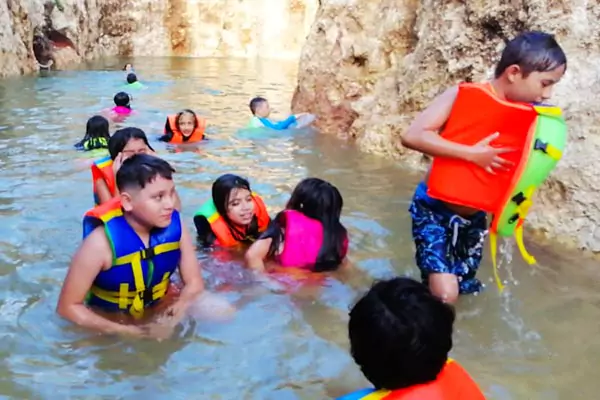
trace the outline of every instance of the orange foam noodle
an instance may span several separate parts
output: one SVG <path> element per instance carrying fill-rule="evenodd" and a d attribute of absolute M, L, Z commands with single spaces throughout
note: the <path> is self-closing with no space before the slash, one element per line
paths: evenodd
<path fill-rule="evenodd" d="M 508 171 L 499 171 L 495 170 L 496 174 L 491 174 L 475 164 L 463 160 L 439 157 L 434 158 L 428 181 L 428 193 L 431 197 L 454 204 L 466 206 L 492 213 L 500 211 L 506 200 L 507 190 L 514 185 L 514 178 L 522 169 L 528 154 L 533 130 L 538 114 L 532 105 L 504 101 L 496 97 L 489 84 L 462 83 L 459 87 L 458 93 L 449 118 L 440 135 L 446 139 L 460 144 L 473 145 L 497 131 L 500 136 L 491 143 L 491 147 L 504 147 L 517 149 L 500 156 L 514 164 Z"/>

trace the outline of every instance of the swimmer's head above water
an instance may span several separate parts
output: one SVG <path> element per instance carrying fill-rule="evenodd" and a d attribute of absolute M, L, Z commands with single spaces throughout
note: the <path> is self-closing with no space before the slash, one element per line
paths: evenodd
<path fill-rule="evenodd" d="M 351 308 L 348 329 L 352 356 L 364 375 L 376 389 L 396 390 L 434 381 L 445 366 L 453 344 L 452 337 L 455 314 L 453 308 L 433 295 L 425 285 L 410 278 L 399 277 L 377 283 Z"/>
<path fill-rule="evenodd" d="M 126 63 L 123 68 L 122 70 L 126 72 L 133 72 L 134 70 L 133 65 L 130 63 Z"/>
<path fill-rule="evenodd" d="M 253 115 L 262 118 L 268 118 L 270 114 L 270 106 L 268 102 L 265 98 L 261 97 L 255 97 L 249 102 L 249 107 Z"/>
<path fill-rule="evenodd" d="M 117 107 L 122 107 L 131 108 L 130 103 L 130 97 L 127 93 L 123 92 L 119 92 L 113 97 L 114 102 Z"/>
<path fill-rule="evenodd" d="M 215 181 L 212 186 L 212 197 L 216 210 L 230 226 L 235 225 L 245 227 L 253 223 L 255 212 L 251 189 L 248 180 L 236 175 L 230 174 L 224 174 Z"/>
<path fill-rule="evenodd" d="M 189 109 L 185 109 L 177 114 L 176 119 L 176 128 L 181 132 L 184 137 L 188 137 L 192 135 L 196 129 L 198 125 L 198 121 L 195 112 Z"/>
<path fill-rule="evenodd" d="M 120 195 L 122 207 L 125 212 L 133 215 L 136 222 L 147 228 L 167 228 L 171 223 L 171 219 L 176 203 L 176 193 L 172 175 L 175 171 L 169 163 L 157 157 L 146 154 L 135 154 L 124 161 L 116 175 L 116 182 Z"/>
<path fill-rule="evenodd" d="M 138 81 L 137 76 L 135 73 L 129 73 L 126 78 L 128 84 L 132 84 Z"/>
<path fill-rule="evenodd" d="M 109 140 L 108 145 L 109 153 L 112 160 L 115 160 L 119 153 L 124 153 L 124 159 L 136 154 L 146 154 L 155 151 L 150 145 L 144 131 L 138 128 L 132 127 L 127 127 L 116 131 Z"/>

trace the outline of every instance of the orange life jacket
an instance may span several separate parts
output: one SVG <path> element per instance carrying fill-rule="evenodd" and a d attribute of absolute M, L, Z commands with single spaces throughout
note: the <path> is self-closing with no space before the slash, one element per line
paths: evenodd
<path fill-rule="evenodd" d="M 117 192 L 116 184 L 113 169 L 113 160 L 108 156 L 94 162 L 91 167 L 92 176 L 93 182 L 93 191 L 94 195 L 95 205 L 99 205 L 99 199 L 97 189 L 97 180 L 103 180 L 106 184 L 112 196 L 116 196 Z"/>
<path fill-rule="evenodd" d="M 535 130 L 535 121 L 538 115 L 532 104 L 510 102 L 497 98 L 490 83 L 463 83 L 459 85 L 457 96 L 446 124 L 440 135 L 453 142 L 468 145 L 473 145 L 496 132 L 501 135 L 490 144 L 494 147 L 504 147 L 516 149 L 501 155 L 504 159 L 512 162 L 514 166 L 507 171 L 496 171 L 492 174 L 468 161 L 452 158 L 434 157 L 428 181 L 428 195 L 439 200 L 492 213 L 498 212 L 503 205 L 508 187 L 513 186 L 513 179 L 518 176 L 521 162 L 528 154 L 533 136 L 530 131 Z"/>
<path fill-rule="evenodd" d="M 217 211 L 211 199 L 206 203 L 196 212 L 196 216 L 201 216 L 207 219 L 212 231 L 216 237 L 216 241 L 215 244 L 225 247 L 232 247 L 238 245 L 239 241 L 235 239 L 228 224 Z M 261 233 L 265 231 L 269 225 L 270 219 L 267 209 L 262 199 L 259 195 L 252 193 L 252 196 L 254 204 L 254 212 L 257 219 L 258 227 Z"/>
<path fill-rule="evenodd" d="M 445 366 L 434 381 L 424 384 L 417 385 L 402 389 L 392 391 L 384 390 L 373 391 L 363 390 L 349 395 L 343 396 L 336 400 L 447 400 L 485 400 L 484 394 L 481 391 L 478 386 L 465 370 L 455 361 L 449 359 Z"/>
<path fill-rule="evenodd" d="M 180 130 L 177 127 L 177 114 L 168 116 L 168 123 L 173 133 L 173 136 L 169 142 L 170 143 L 175 144 L 190 143 L 197 142 L 203 140 L 207 122 L 206 119 L 196 116 L 196 127 L 189 138 L 189 139 L 184 141 L 184 137 Z"/>

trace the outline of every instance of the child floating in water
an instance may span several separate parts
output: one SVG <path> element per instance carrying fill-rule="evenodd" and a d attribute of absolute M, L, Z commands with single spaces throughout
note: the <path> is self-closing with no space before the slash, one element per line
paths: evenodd
<path fill-rule="evenodd" d="M 127 72 L 128 74 L 131 73 L 135 73 L 135 71 L 133 65 L 130 63 L 126 63 L 123 68 L 123 71 Z"/>
<path fill-rule="evenodd" d="M 198 142 L 204 139 L 204 134 L 207 124 L 206 119 L 197 116 L 195 112 L 188 109 L 186 109 L 176 114 L 168 116 L 165 124 L 164 135 L 159 138 L 160 141 L 176 144 L 191 143 Z"/>
<path fill-rule="evenodd" d="M 364 389 L 338 398 L 337 400 L 381 399 L 412 400 L 485 400 L 484 395 L 466 371 L 455 361 L 447 358 L 452 346 L 453 325 L 455 316 L 452 306 L 444 303 L 430 292 L 426 286 L 409 278 L 395 278 L 390 280 L 377 282 L 352 308 L 348 325 L 351 354 L 364 375 L 373 385 L 375 389 Z"/>
<path fill-rule="evenodd" d="M 123 92 L 118 92 L 113 99 L 115 106 L 112 108 L 103 112 L 110 120 L 116 123 L 120 123 L 125 121 L 125 119 L 133 113 L 130 103 L 130 97 L 127 93 Z"/>
<path fill-rule="evenodd" d="M 284 130 L 296 125 L 296 127 L 303 127 L 309 125 L 314 120 L 314 116 L 306 113 L 302 113 L 291 115 L 285 120 L 277 122 L 273 122 L 268 118 L 271 112 L 269 103 L 265 98 L 259 97 L 255 97 L 250 102 L 249 107 L 253 115 L 253 117 L 247 126 L 250 128 L 260 128 L 264 127 L 276 130 Z M 313 118 L 309 121 L 304 121 L 301 126 L 297 126 L 300 125 L 298 120 L 301 118 Z"/>
<path fill-rule="evenodd" d="M 348 246 L 348 236 L 347 231 L 340 221 L 343 204 L 343 199 L 337 188 L 329 183 L 318 178 L 307 178 L 300 182 L 294 190 L 285 210 L 278 214 L 269 228 L 249 249 L 246 254 L 246 260 L 249 267 L 261 271 L 265 269 L 264 262 L 266 258 L 273 257 L 282 267 L 297 267 L 319 272 L 336 270 L 342 263 L 347 254 Z"/>
<path fill-rule="evenodd" d="M 87 212 L 83 221 L 84 239 L 73 259 L 63 285 L 57 308 L 58 313 L 63 317 L 80 326 L 107 333 L 116 333 L 135 336 L 154 336 L 157 332 L 159 338 L 166 338 L 171 334 L 175 325 L 183 319 L 188 310 L 204 291 L 204 285 L 192 241 L 176 208 L 177 198 L 172 175 L 174 171 L 165 160 L 145 154 L 137 154 L 124 161 L 116 176 L 119 195 L 110 201 Z M 167 325 L 153 331 L 149 326 L 129 325 L 109 319 L 110 313 L 122 321 L 147 321 L 149 308 L 155 310 L 162 305 L 167 306 L 162 323 Z M 184 284 L 181 291 L 176 289 L 169 279 L 177 270 Z M 225 307 L 227 312 L 234 311 L 229 307 Z"/>
<path fill-rule="evenodd" d="M 194 223 L 196 227 L 198 238 L 204 246 L 218 245 L 225 247 L 230 247 L 242 244 L 249 244 L 255 241 L 261 233 L 265 231 L 271 221 L 266 208 L 260 196 L 252 192 L 248 181 L 236 175 L 226 174 L 219 177 L 212 185 L 212 199 L 206 202 L 196 213 L 194 217 Z"/>
<path fill-rule="evenodd" d="M 74 146 L 79 150 L 89 151 L 99 149 L 108 149 L 108 142 L 110 138 L 109 129 L 109 123 L 107 119 L 101 116 L 97 115 L 92 117 L 87 121 L 86 128 L 86 132 L 84 138 Z"/>
<path fill-rule="evenodd" d="M 131 89 L 142 89 L 146 87 L 143 84 L 139 82 L 135 73 L 132 72 L 128 74 L 126 78 L 127 84 L 125 87 L 126 90 Z"/>
<path fill-rule="evenodd" d="M 487 233 L 486 213 L 458 204 L 445 203 L 429 196 L 426 183 L 429 178 L 429 171 L 416 190 L 409 210 L 412 216 L 413 236 L 416 247 L 416 262 L 424 282 L 429 284 L 432 293 L 450 303 L 456 302 L 459 294 L 475 293 L 481 290 L 482 284 L 475 276 L 482 258 L 482 244 Z M 496 67 L 494 79 L 487 84 L 500 100 L 525 103 L 542 102 L 550 98 L 554 86 L 565 73 L 567 62 L 564 52 L 551 35 L 539 32 L 528 32 L 518 36 L 507 44 Z M 490 174 L 508 169 L 511 165 L 501 154 L 515 150 L 491 144 L 500 135 L 491 131 L 489 137 L 473 145 L 458 144 L 445 139 L 438 134 L 445 125 L 458 93 L 458 89 L 455 85 L 437 97 L 428 108 L 418 115 L 401 139 L 404 146 L 431 156 L 451 158 L 468 161 Z"/>
<path fill-rule="evenodd" d="M 147 154 L 156 155 L 153 148 L 150 145 L 145 134 L 140 128 L 129 127 L 117 130 L 109 140 L 109 156 L 105 157 L 94 162 L 91 168 L 93 183 L 93 188 L 95 203 L 97 205 L 106 203 L 118 195 L 117 190 L 115 177 L 120 167 L 125 160 L 136 154 Z M 181 211 L 181 203 L 176 192 L 176 208 Z"/>

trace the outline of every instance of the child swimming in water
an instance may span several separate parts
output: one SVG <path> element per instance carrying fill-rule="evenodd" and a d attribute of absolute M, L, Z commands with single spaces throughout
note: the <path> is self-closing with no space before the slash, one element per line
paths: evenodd
<path fill-rule="evenodd" d="M 63 285 L 56 310 L 61 316 L 78 325 L 105 333 L 115 333 L 139 337 L 150 336 L 162 339 L 167 338 L 197 300 L 205 301 L 212 296 L 207 296 L 192 241 L 176 208 L 177 198 L 172 175 L 175 171 L 165 160 L 146 154 L 136 154 L 125 160 L 117 173 L 116 180 L 120 196 L 87 212 L 83 221 L 84 239 L 73 258 Z M 152 325 L 140 326 L 138 322 L 147 322 L 150 311 L 163 307 L 163 317 L 154 323 L 156 329 L 151 329 Z M 176 271 L 181 278 L 184 287 L 173 296 L 174 287 L 169 279 Z M 221 311 L 231 314 L 233 309 L 221 301 Z M 214 309 L 215 302 L 206 308 Z"/>
<path fill-rule="evenodd" d="M 365 389 L 337 398 L 337 400 L 395 399 L 418 400 L 486 400 L 478 386 L 463 368 L 448 356 L 453 344 L 452 336 L 455 317 L 454 309 L 432 294 L 426 286 L 412 279 L 400 277 L 378 282 L 351 308 L 348 329 L 351 355 L 363 374 L 375 388 Z"/>
<path fill-rule="evenodd" d="M 460 294 L 474 293 L 481 290 L 482 284 L 475 276 L 482 258 L 482 244 L 487 233 L 486 212 L 460 205 L 443 202 L 427 195 L 427 183 L 429 175 L 428 171 L 425 178 L 417 187 L 409 210 L 412 217 L 412 231 L 416 249 L 416 263 L 421 272 L 423 282 L 428 283 L 433 293 L 448 302 L 454 303 Z M 508 42 L 496 67 L 494 79 L 488 83 L 498 98 L 505 101 L 526 103 L 541 102 L 550 98 L 554 86 L 564 75 L 567 64 L 566 55 L 552 35 L 540 32 L 526 32 Z M 468 161 L 490 174 L 508 169 L 510 163 L 501 155 L 513 150 L 491 144 L 498 137 L 498 133 L 490 132 L 490 136 L 472 146 L 455 143 L 443 138 L 439 134 L 449 117 L 459 90 L 455 85 L 437 97 L 428 108 L 418 115 L 401 139 L 403 146 L 435 157 L 453 158 Z"/>
<path fill-rule="evenodd" d="M 226 174 L 219 177 L 212 185 L 212 198 L 208 201 L 195 213 L 194 220 L 199 241 L 205 246 L 218 245 L 224 247 L 230 247 L 242 244 L 249 244 L 255 241 L 261 233 L 265 231 L 270 222 L 269 214 L 260 196 L 252 192 L 249 182 L 244 178 L 231 174 Z"/>
<path fill-rule="evenodd" d="M 146 87 L 143 84 L 138 81 L 137 76 L 135 73 L 132 72 L 128 74 L 126 78 L 127 84 L 125 87 L 126 91 L 128 89 L 141 89 Z"/>
<path fill-rule="evenodd" d="M 291 115 L 286 119 L 282 121 L 276 122 L 273 121 L 268 118 L 271 112 L 269 103 L 264 97 L 255 97 L 250 102 L 249 107 L 253 115 L 253 117 L 248 125 L 251 128 L 260 128 L 264 127 L 276 130 L 284 130 L 289 128 L 298 122 L 298 118 L 309 114 L 306 113 L 302 113 Z"/>
<path fill-rule="evenodd" d="M 316 272 L 331 271 L 336 270 L 342 263 L 346 256 L 348 249 L 348 234 L 346 228 L 341 224 L 340 219 L 343 203 L 342 196 L 336 187 L 325 181 L 318 178 L 307 178 L 300 182 L 294 190 L 284 210 L 277 215 L 267 230 L 248 250 L 245 257 L 249 267 L 261 271 L 265 269 L 264 260 L 271 257 L 283 267 L 297 267 Z"/>
<path fill-rule="evenodd" d="M 133 113 L 130 103 L 131 100 L 129 95 L 124 92 L 119 92 L 115 94 L 113 100 L 115 105 L 113 108 L 103 111 L 103 114 L 107 116 L 108 119 L 116 123 L 121 123 L 125 121 L 125 119 Z"/>
<path fill-rule="evenodd" d="M 135 71 L 133 65 L 130 63 L 126 63 L 123 68 L 123 72 L 124 71 L 128 73 L 135 73 Z"/>
<path fill-rule="evenodd" d="M 109 121 L 101 116 L 97 115 L 90 118 L 87 122 L 85 135 L 83 139 L 74 145 L 78 150 L 88 151 L 98 149 L 108 149 L 108 142 L 110 138 L 109 129 Z"/>
<path fill-rule="evenodd" d="M 110 155 L 94 162 L 91 167 L 93 182 L 94 199 L 96 205 L 107 203 L 113 198 L 118 195 L 115 177 L 120 167 L 125 160 L 136 154 L 145 154 L 156 155 L 153 148 L 151 147 L 145 134 L 140 128 L 128 127 L 116 131 L 110 139 L 108 145 Z M 176 192 L 176 208 L 181 211 L 181 203 Z"/>
<path fill-rule="evenodd" d="M 197 116 L 195 112 L 189 109 L 185 109 L 174 115 L 168 116 L 165 124 L 164 133 L 165 134 L 158 139 L 161 141 L 173 144 L 193 143 L 203 140 L 207 122 L 206 119 Z"/>

